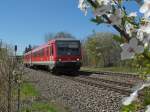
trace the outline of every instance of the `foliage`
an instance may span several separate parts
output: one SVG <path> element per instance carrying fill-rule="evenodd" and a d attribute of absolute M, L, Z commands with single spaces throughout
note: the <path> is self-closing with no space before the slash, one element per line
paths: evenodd
<path fill-rule="evenodd" d="M 0 100 L 1 98 L 0 103 L 0 110 L 4 112 L 7 111 L 11 111 L 13 109 L 12 106 L 12 97 L 14 97 L 10 94 L 12 94 L 12 90 L 15 84 L 16 84 L 14 80 L 14 76 L 13 74 L 16 69 L 20 69 L 18 68 L 22 66 L 18 66 L 18 63 L 15 57 L 14 47 L 10 45 L 6 44 L 4 44 L 1 40 L 0 43 Z"/>
<path fill-rule="evenodd" d="M 137 103 L 133 102 L 135 103 L 129 104 L 131 105 L 124 106 L 121 108 L 121 112 L 137 112 L 140 107 L 141 109 L 141 105 Z"/>
<path fill-rule="evenodd" d="M 120 55 L 119 57 L 120 50 L 120 46 L 119 48 L 118 43 L 116 43 L 113 39 L 114 34 L 108 33 L 95 33 L 91 35 L 87 38 L 87 39 L 84 44 L 84 51 L 86 51 L 89 58 L 89 62 L 90 61 L 94 64 L 92 65 L 101 66 L 99 65 L 104 66 L 111 66 L 116 63 L 116 62 L 120 60 Z"/>
<path fill-rule="evenodd" d="M 47 41 L 57 38 L 71 38 L 75 39 L 75 37 L 69 33 L 65 32 L 57 32 L 56 34 L 52 33 L 47 33 L 45 36 L 45 42 L 49 42 Z"/>
<path fill-rule="evenodd" d="M 21 90 L 20 96 L 21 94 L 21 100 L 26 100 L 26 99 L 39 96 L 39 93 L 33 85 L 28 83 L 23 83 L 22 85 L 21 83 L 20 92 Z M 14 94 L 16 97 L 17 93 L 17 90 L 14 90 Z"/>
<path fill-rule="evenodd" d="M 26 108 L 22 109 L 22 112 L 33 112 L 37 111 L 42 112 L 59 112 L 57 108 L 58 107 L 56 107 L 53 105 L 49 103 L 36 103 L 36 102 L 32 104 L 31 108 Z"/>
<path fill-rule="evenodd" d="M 29 44 L 27 48 L 26 46 L 24 53 L 26 53 L 32 50 L 32 46 Z"/>
<path fill-rule="evenodd" d="M 144 99 L 143 104 L 145 106 L 150 105 L 150 88 L 145 88 L 144 91 L 144 98 L 143 101 Z"/>

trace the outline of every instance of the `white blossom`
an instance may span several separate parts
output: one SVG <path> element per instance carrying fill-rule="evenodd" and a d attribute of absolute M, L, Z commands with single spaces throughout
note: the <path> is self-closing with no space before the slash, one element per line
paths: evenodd
<path fill-rule="evenodd" d="M 121 52 L 121 59 L 123 60 L 127 59 L 131 59 L 134 58 L 135 54 L 143 53 L 144 51 L 144 47 L 140 45 L 138 45 L 138 40 L 135 38 L 131 38 L 133 39 L 130 39 L 129 43 L 127 43 L 121 44 L 121 48 L 124 50 Z"/>
<path fill-rule="evenodd" d="M 140 11 L 142 13 L 143 13 L 145 18 L 149 18 L 150 16 L 150 0 L 144 0 L 144 4 L 141 6 Z"/>
<path fill-rule="evenodd" d="M 98 0 L 96 1 L 100 4 L 98 5 L 107 5 L 111 3 L 111 0 Z"/>
<path fill-rule="evenodd" d="M 137 39 L 140 39 L 138 40 L 143 41 L 144 35 L 142 30 L 140 29 L 138 29 L 137 34 Z"/>
<path fill-rule="evenodd" d="M 150 23 L 148 24 L 140 27 L 140 29 L 144 32 L 150 34 Z"/>
<path fill-rule="evenodd" d="M 137 16 L 137 12 L 132 12 L 127 16 L 130 17 L 136 17 Z"/>
<path fill-rule="evenodd" d="M 89 7 L 88 3 L 84 0 L 79 0 L 78 8 L 80 8 L 80 10 L 84 12 L 85 16 L 87 14 L 87 10 Z"/>
<path fill-rule="evenodd" d="M 120 17 L 113 15 L 111 15 L 109 19 L 110 19 L 112 23 L 110 24 L 114 25 L 118 25 L 117 26 L 121 25 L 121 23 L 122 21 Z"/>
<path fill-rule="evenodd" d="M 141 41 L 144 45 L 144 47 L 147 47 L 149 45 L 150 41 L 150 34 L 143 32 L 140 28 L 137 32 L 137 40 L 138 38 L 140 42 Z"/>
<path fill-rule="evenodd" d="M 150 44 L 150 23 L 146 24 L 140 27 L 139 32 L 137 33 L 137 37 L 139 40 L 142 41 L 145 47 L 147 47 Z M 142 34 L 142 32 L 144 33 Z M 139 33 L 141 33 L 140 35 Z M 143 36 L 142 36 L 143 35 Z"/>
<path fill-rule="evenodd" d="M 94 12 L 96 16 L 101 16 L 105 14 L 107 14 L 107 11 L 108 13 L 111 9 L 111 5 L 103 5 L 101 6 L 94 11 L 96 12 Z"/>
<path fill-rule="evenodd" d="M 121 25 L 123 15 L 121 10 L 119 9 L 117 9 L 114 14 L 113 14 L 108 18 L 110 19 L 112 23 L 110 24 L 114 25 L 118 25 L 117 26 Z"/>
<path fill-rule="evenodd" d="M 148 104 L 147 109 L 145 112 L 150 112 L 150 104 L 149 106 Z"/>
<path fill-rule="evenodd" d="M 128 23 L 125 25 L 126 33 L 128 33 L 131 38 L 132 35 L 132 31 L 134 28 L 132 24 Z"/>

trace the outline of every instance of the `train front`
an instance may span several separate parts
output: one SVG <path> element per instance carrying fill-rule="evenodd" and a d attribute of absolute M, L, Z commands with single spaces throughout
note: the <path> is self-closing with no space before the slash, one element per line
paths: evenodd
<path fill-rule="evenodd" d="M 64 71 L 78 71 L 80 69 L 81 65 L 81 58 L 82 60 L 81 51 L 81 45 L 79 40 L 56 40 L 56 62 L 55 67 L 57 70 Z"/>

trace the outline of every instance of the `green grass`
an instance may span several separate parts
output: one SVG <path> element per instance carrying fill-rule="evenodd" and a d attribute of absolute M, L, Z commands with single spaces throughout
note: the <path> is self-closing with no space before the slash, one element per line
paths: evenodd
<path fill-rule="evenodd" d="M 56 105 L 49 103 L 38 103 L 34 102 L 30 108 L 21 109 L 23 110 L 20 112 L 38 112 L 36 111 L 41 112 L 66 112 L 64 110 L 60 110 Z"/>
<path fill-rule="evenodd" d="M 140 107 L 141 109 L 141 104 L 136 103 L 132 103 L 132 104 L 125 106 L 124 105 L 121 109 L 121 112 L 137 112 Z"/>
<path fill-rule="evenodd" d="M 33 85 L 28 83 L 24 83 L 22 84 L 21 84 L 20 88 L 20 92 L 21 100 L 25 100 L 30 98 L 39 96 L 39 93 Z M 17 89 L 15 89 L 14 92 L 13 92 L 16 97 L 17 95 Z"/>
<path fill-rule="evenodd" d="M 105 71 L 118 72 L 132 73 L 138 73 L 139 71 L 137 69 L 124 67 L 102 67 L 104 68 L 97 67 L 99 68 L 93 67 L 81 67 L 81 70 L 86 71 L 92 71 L 96 72 L 101 71 Z"/>
<path fill-rule="evenodd" d="M 143 105 L 145 106 L 150 105 L 150 87 L 149 89 L 148 87 L 144 89 L 144 99 L 143 97 L 144 100 Z"/>
<path fill-rule="evenodd" d="M 23 107 L 21 110 L 21 112 L 68 112 L 69 108 L 68 111 L 66 107 L 65 109 L 63 106 L 56 104 L 48 102 L 47 104 L 47 102 L 45 103 L 39 101 L 37 102 L 33 100 L 32 105 L 29 105 L 29 107 Z M 24 83 L 22 84 L 21 85 L 21 89 L 20 87 L 21 93 L 20 91 L 21 99 L 20 97 L 21 101 L 29 100 L 33 97 L 37 97 L 40 96 L 39 90 L 38 92 L 37 89 L 34 87 L 35 86 L 29 83 Z M 14 90 L 14 95 L 17 96 L 17 90 L 18 89 Z"/>

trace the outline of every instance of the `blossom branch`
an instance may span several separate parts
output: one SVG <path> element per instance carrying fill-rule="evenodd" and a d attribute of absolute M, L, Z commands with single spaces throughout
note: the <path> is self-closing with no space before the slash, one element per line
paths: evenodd
<path fill-rule="evenodd" d="M 129 39 L 129 35 L 124 32 L 126 31 L 121 30 L 117 25 L 113 25 L 114 28 L 125 38 L 127 42 L 128 42 L 130 38 Z M 106 16 L 108 15 L 103 15 L 103 17 L 107 20 L 109 24 L 111 24 L 111 20 Z"/>

